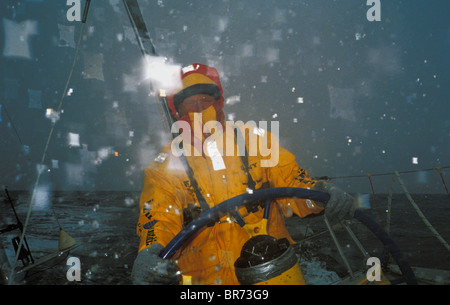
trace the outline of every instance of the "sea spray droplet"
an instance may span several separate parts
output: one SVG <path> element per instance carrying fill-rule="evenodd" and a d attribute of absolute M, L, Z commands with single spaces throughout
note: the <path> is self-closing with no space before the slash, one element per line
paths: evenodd
<path fill-rule="evenodd" d="M 133 206 L 135 202 L 133 198 L 128 197 L 127 196 L 124 200 L 125 205 L 128 207 L 129 207 Z"/>

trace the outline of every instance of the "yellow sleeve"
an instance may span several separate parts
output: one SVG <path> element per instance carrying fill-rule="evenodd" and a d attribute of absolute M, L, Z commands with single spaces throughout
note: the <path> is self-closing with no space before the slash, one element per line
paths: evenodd
<path fill-rule="evenodd" d="M 182 206 L 181 202 L 177 195 L 179 193 L 176 188 L 176 183 L 168 181 L 161 168 L 160 164 L 151 164 L 145 171 L 145 175 L 144 186 L 141 194 L 140 203 L 140 213 L 137 228 L 137 234 L 140 239 L 139 251 L 150 246 L 152 243 L 159 243 L 165 247 L 182 228 L 183 219 Z"/>
<path fill-rule="evenodd" d="M 272 187 L 298 187 L 307 189 L 311 189 L 317 181 L 311 178 L 306 170 L 299 167 L 293 154 L 279 145 L 278 146 L 278 162 L 276 166 L 268 167 L 268 178 Z M 289 217 L 295 214 L 300 217 L 304 217 L 308 215 L 320 213 L 323 209 L 312 201 L 303 199 L 295 199 L 281 199 L 277 201 L 285 216 Z M 274 140 L 272 137 L 272 143 Z"/>

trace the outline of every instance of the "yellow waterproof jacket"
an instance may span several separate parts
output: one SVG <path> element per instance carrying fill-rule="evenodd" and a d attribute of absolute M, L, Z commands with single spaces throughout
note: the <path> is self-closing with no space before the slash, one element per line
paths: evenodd
<path fill-rule="evenodd" d="M 189 178 L 179 158 L 174 155 L 172 144 L 167 144 L 157 158 L 145 169 L 145 179 L 140 201 L 140 214 L 136 233 L 140 238 L 139 251 L 155 243 L 159 243 L 165 246 L 186 224 L 189 208 L 199 205 Z M 190 239 L 188 244 L 184 245 L 172 259 L 177 260 L 177 264 L 183 275 L 192 276 L 192 284 L 239 284 L 234 272 L 234 263 L 239 256 L 242 246 L 251 236 L 229 216 L 225 216 L 213 226 L 206 226 Z M 296 162 L 294 155 L 281 147 L 271 133 L 252 126 L 241 124 L 237 130 L 246 137 L 246 148 L 248 152 L 248 169 L 257 189 L 264 187 L 294 187 L 311 188 L 316 181 L 311 179 L 306 170 L 300 168 Z M 185 156 L 193 172 L 201 193 L 209 206 L 213 207 L 228 199 L 248 191 L 248 178 L 242 158 L 237 154 L 238 148 L 234 130 L 227 123 L 222 141 L 216 141 L 218 149 L 223 148 L 223 156 L 213 155 Z M 278 238 L 287 238 L 293 242 L 285 227 L 284 216 L 289 217 L 295 214 L 301 217 L 324 210 L 310 200 L 298 199 L 281 199 L 271 203 L 267 228 L 268 234 Z M 274 148 L 269 156 L 261 153 L 260 147 L 249 147 L 251 135 L 257 134 L 258 141 L 265 140 L 269 147 Z M 242 218 L 247 223 L 256 223 L 263 218 L 263 208 Z M 235 154 L 226 154 L 224 146 L 227 139 L 232 141 Z M 239 212 L 243 215 L 248 214 L 244 206 Z M 189 145 L 184 144 L 185 149 L 192 149 Z"/>

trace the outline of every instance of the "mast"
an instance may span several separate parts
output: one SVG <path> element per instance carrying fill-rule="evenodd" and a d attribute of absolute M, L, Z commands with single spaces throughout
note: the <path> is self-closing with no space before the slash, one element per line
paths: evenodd
<path fill-rule="evenodd" d="M 137 39 L 138 45 L 143 56 L 147 61 L 149 56 L 159 56 L 157 53 L 152 41 L 137 0 L 123 0 L 124 5 L 131 24 Z M 158 106 L 160 113 L 163 125 L 167 133 L 172 137 L 174 137 L 170 131 L 171 127 L 175 120 L 168 106 L 167 99 L 166 95 L 160 93 Z"/>

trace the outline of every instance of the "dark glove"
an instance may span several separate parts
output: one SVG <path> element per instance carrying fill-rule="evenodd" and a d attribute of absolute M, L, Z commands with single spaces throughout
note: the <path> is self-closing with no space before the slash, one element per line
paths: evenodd
<path fill-rule="evenodd" d="M 353 218 L 355 210 L 355 205 L 354 198 L 336 186 L 332 184 L 328 183 L 324 183 L 323 181 L 317 181 L 312 189 L 312 190 L 321 192 L 329 194 L 330 198 L 325 208 L 325 212 L 326 216 L 332 219 L 340 220 Z"/>
<path fill-rule="evenodd" d="M 135 259 L 131 275 L 132 282 L 136 285 L 172 285 L 179 284 L 177 273 L 177 266 L 173 261 L 160 258 L 159 255 L 164 248 L 160 243 L 155 243 L 149 247 L 140 251 Z"/>

